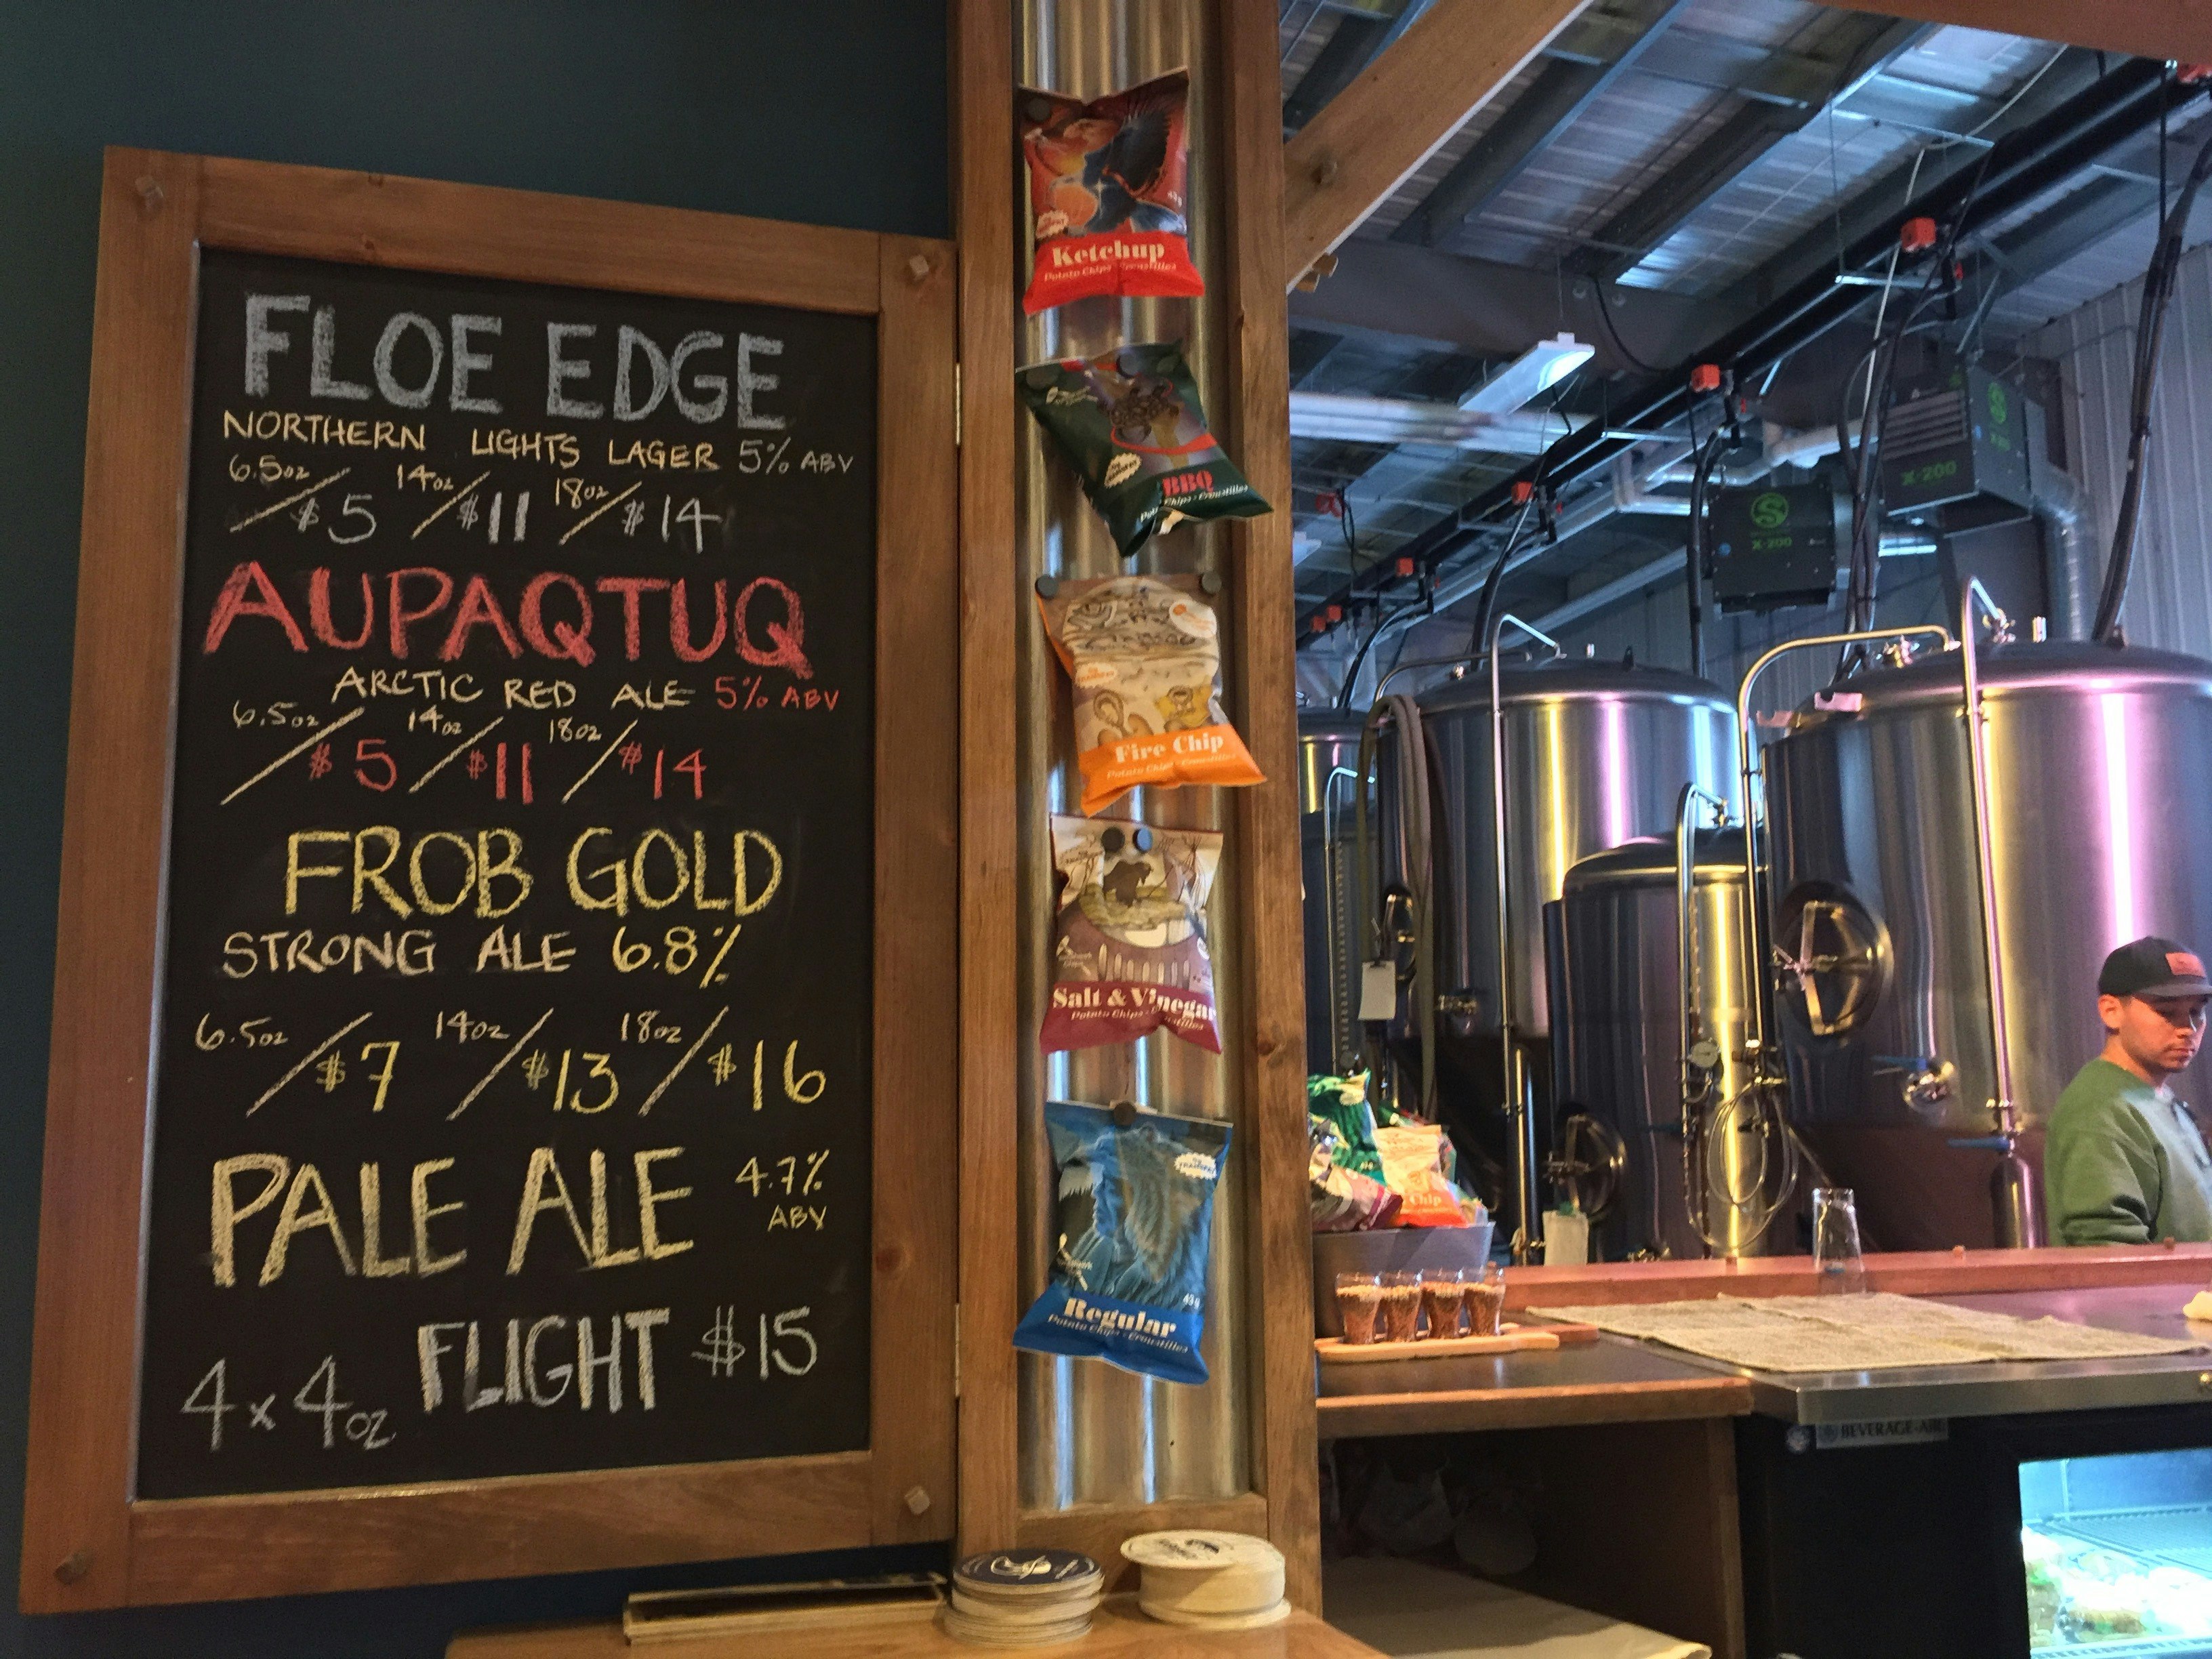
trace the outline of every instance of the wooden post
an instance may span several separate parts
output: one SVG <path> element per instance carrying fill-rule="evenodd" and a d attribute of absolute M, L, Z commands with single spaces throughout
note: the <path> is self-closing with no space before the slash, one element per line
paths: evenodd
<path fill-rule="evenodd" d="M 1307 1609 L 1320 1603 L 1303 1076 L 1303 930 L 1297 847 L 1296 736 L 1279 74 L 1274 14 L 1261 0 L 1232 0 L 1215 15 L 1225 199 L 1230 376 L 1206 391 L 1209 412 L 1274 514 L 1231 526 L 1228 597 L 1239 649 L 1229 693 L 1237 721 L 1270 782 L 1234 793 L 1237 935 L 1215 944 L 1237 956 L 1245 994 L 1243 1076 L 1247 1280 L 1253 1361 L 1248 1413 L 1255 1492 L 1216 1502 L 1021 1514 L 1017 1369 L 1009 1338 L 1019 1314 L 1015 1055 L 1036 1034 L 1017 1029 L 1014 772 L 1011 740 L 1022 597 L 1015 576 L 1013 337 L 1018 156 L 1012 129 L 1014 21 L 1010 0 L 957 0 L 952 10 L 956 226 L 961 260 L 963 673 L 962 808 L 962 1380 L 958 1546 L 964 1550 L 1046 1541 L 1109 1553 L 1128 1533 L 1170 1524 L 1265 1530 L 1288 1557 L 1290 1597 Z"/>
<path fill-rule="evenodd" d="M 1267 0 L 1226 0 L 1219 11 L 1221 71 L 1232 383 L 1221 390 L 1222 422 L 1247 476 L 1276 511 L 1234 524 L 1232 585 L 1242 672 L 1231 691 L 1237 721 L 1268 782 L 1237 793 L 1240 951 L 1250 1021 L 1243 1085 L 1255 1183 L 1249 1256 L 1259 1395 L 1253 1402 L 1254 1471 L 1267 1504 L 1269 1534 L 1288 1558 L 1288 1594 L 1297 1605 L 1318 1611 L 1320 1593 L 1304 1078 L 1303 921 L 1297 797 L 1294 585 L 1291 524 L 1280 77 L 1275 11 Z"/>
<path fill-rule="evenodd" d="M 1303 129 L 1284 150 L 1285 283 L 1294 283 L 1360 224 L 1589 3 L 1589 0 L 1440 0 Z"/>
<path fill-rule="evenodd" d="M 1014 714 L 1018 597 L 1014 556 L 1013 221 L 1012 21 L 1011 0 L 957 0 L 951 11 L 954 199 L 958 252 L 962 429 L 959 487 L 961 615 L 960 868 L 960 1365 L 958 1549 L 967 1552 L 1005 1546 L 1015 1539 L 1018 1505 L 1017 1359 L 1010 1340 L 1018 1316 L 1017 1045 L 1035 1036 L 1018 1030 Z"/>

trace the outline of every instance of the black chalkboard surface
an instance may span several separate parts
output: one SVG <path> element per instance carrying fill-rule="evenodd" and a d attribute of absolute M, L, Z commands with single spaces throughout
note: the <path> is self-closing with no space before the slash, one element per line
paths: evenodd
<path fill-rule="evenodd" d="M 874 319 L 404 272 L 210 251 L 201 260 L 164 944 L 148 1207 L 137 1494 L 182 1498 L 851 1450 L 868 1444 L 877 355 Z"/>

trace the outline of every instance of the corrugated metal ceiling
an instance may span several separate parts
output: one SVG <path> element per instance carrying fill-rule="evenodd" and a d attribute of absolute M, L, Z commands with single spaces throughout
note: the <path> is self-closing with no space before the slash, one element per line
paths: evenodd
<path fill-rule="evenodd" d="M 1640 33 L 1667 0 L 1603 0 L 1478 112 L 1354 233 L 1358 241 L 1424 241 L 1440 251 L 1553 274 L 1565 295 L 1586 294 L 1591 272 L 1611 270 L 1627 289 L 1652 289 L 1747 313 L 1773 285 L 1818 268 L 1830 224 L 1839 245 L 1861 233 L 1854 216 L 1893 215 L 1920 187 L 1962 166 L 2096 71 L 2091 58 L 2040 42 L 1963 27 L 1914 27 L 1802 0 L 1690 0 L 1648 36 Z M 1525 457 L 1299 439 L 1293 444 L 1302 584 L 1323 593 L 1348 566 L 1384 557 L 1522 466 Z M 2040 324 L 2138 276 L 2149 253 L 2156 203 L 2154 145 L 2125 167 L 2067 180 L 1988 230 L 1997 241 L 2029 241 L 2034 258 L 2011 268 L 1984 322 L 1984 343 L 2010 348 Z M 1309 389 L 1453 401 L 1494 366 L 1415 338 L 1353 334 L 1336 342 L 1293 339 L 1294 372 L 1307 345 L 1302 385 Z M 1294 122 L 1318 107 L 1317 89 L 1344 84 L 1374 44 L 1401 23 L 1400 0 L 1286 0 L 1280 13 L 1284 84 Z M 1561 62 L 1597 65 L 1641 36 L 1639 51 L 1461 223 L 1437 187 L 1465 179 L 1469 155 L 1511 149 L 1516 103 L 1556 88 Z M 1680 520 L 1626 514 L 1583 536 L 1555 560 L 1552 578 L 1578 592 L 1680 538 Z M 1601 238 L 1640 204 L 1676 190 L 1681 210 L 1636 247 L 1612 248 Z M 1316 491 L 1348 491 L 1358 518 L 1358 554 L 1346 553 L 1340 520 L 1317 509 Z M 2109 208 L 2078 238 L 2051 210 L 2092 188 L 2072 209 Z M 1702 191 L 1682 188 L 1700 159 L 1741 155 Z M 1974 251 L 1967 304 L 1998 261 Z M 2205 207 L 2191 241 L 2212 240 L 2212 206 Z"/>
<path fill-rule="evenodd" d="M 1955 26 L 1936 29 L 1738 173 L 1621 278 L 1626 283 L 1700 296 L 1717 295 L 1817 228 L 1886 174 L 1909 179 L 1916 156 L 1932 167 L 1961 143 L 1979 147 L 2002 127 L 2003 116 L 2060 55 L 2051 44 Z M 1824 64 L 1844 59 L 1858 15 L 1802 0 L 1693 0 L 1666 30 L 1664 40 L 1624 72 L 1485 207 L 1452 246 L 1455 251 L 1531 268 L 1555 267 L 1582 252 L 1610 252 L 1595 232 L 1751 100 L 1711 85 L 1713 64 L 1742 64 L 1747 47 L 1773 59 Z M 2145 224 L 2124 244 L 2101 240 L 2079 251 L 2080 273 L 2055 271 L 1993 309 L 1990 321 L 2017 330 L 2106 290 L 2137 272 L 2150 235 Z M 1534 84 L 1547 60 L 1541 57 L 1515 77 L 1398 189 L 1355 234 L 1364 240 L 1390 238 Z M 1291 0 L 1282 15 L 1284 86 L 1293 94 L 1345 20 L 1395 15 L 1390 0 L 1361 7 L 1342 0 Z"/>
<path fill-rule="evenodd" d="M 1931 161 L 1965 139 L 1943 139 L 1941 132 L 1969 133 L 1993 125 L 2009 98 L 2057 58 L 2051 46 L 1960 27 L 1941 28 L 1798 132 L 1787 136 L 1699 210 L 1684 228 L 1644 259 L 1626 281 L 1702 295 L 1716 294 L 1786 247 L 1884 174 L 1910 166 L 1923 149 Z"/>

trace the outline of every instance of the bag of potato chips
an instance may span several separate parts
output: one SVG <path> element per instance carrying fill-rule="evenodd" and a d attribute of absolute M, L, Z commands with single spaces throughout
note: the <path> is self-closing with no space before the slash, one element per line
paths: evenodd
<path fill-rule="evenodd" d="M 1312 1229 L 1316 1233 L 1388 1228 L 1393 1224 L 1402 1205 L 1402 1198 L 1374 1178 L 1346 1165 L 1342 1135 L 1334 1122 L 1317 1115 L 1310 1115 L 1310 1214 Z"/>
<path fill-rule="evenodd" d="M 1182 1383 L 1202 1383 L 1208 1373 L 1200 1352 L 1203 1332 L 1212 1200 L 1225 1164 L 1232 1131 L 1226 1122 L 1053 1100 L 1045 1106 L 1046 1128 L 1057 1171 L 1054 1261 L 1048 1284 L 1017 1327 L 1014 1346 L 1039 1353 L 1099 1358 L 1125 1370 Z"/>
<path fill-rule="evenodd" d="M 1188 252 L 1187 210 L 1188 72 L 1179 70 L 1146 83 L 1088 102 L 1052 93 L 1025 89 L 1017 95 L 1022 146 L 1028 166 L 1036 252 L 1024 308 L 1031 314 L 1091 295 L 1195 297 L 1205 289 Z"/>
<path fill-rule="evenodd" d="M 1413 1227 L 1456 1227 L 1468 1224 L 1449 1175 L 1452 1152 L 1449 1141 L 1442 1127 L 1401 1117 L 1394 1124 L 1376 1127 L 1375 1139 L 1382 1166 L 1383 1184 L 1403 1200 L 1395 1224 Z"/>
<path fill-rule="evenodd" d="M 1128 1042 L 1161 1028 L 1211 1052 L 1220 1052 L 1204 913 L 1223 846 L 1219 833 L 1055 816 L 1051 822 L 1054 860 L 1063 883 L 1056 927 L 1054 977 L 1041 1036 L 1041 1047 L 1049 1053 Z"/>
<path fill-rule="evenodd" d="M 1074 720 L 1084 813 L 1097 812 L 1133 787 L 1183 784 L 1251 785 L 1265 781 L 1220 706 L 1218 623 L 1197 576 L 1127 576 L 1060 581 L 1037 599 L 1048 635 L 1073 684 Z"/>
<path fill-rule="evenodd" d="M 1189 368 L 1178 344 L 1139 344 L 1119 348 L 1095 357 L 1031 365 L 1017 372 L 1020 394 L 1080 477 L 1086 495 L 1106 522 L 1122 556 L 1133 556 L 1152 536 L 1182 520 L 1258 516 L 1271 509 L 1229 459 L 1209 428 Z"/>

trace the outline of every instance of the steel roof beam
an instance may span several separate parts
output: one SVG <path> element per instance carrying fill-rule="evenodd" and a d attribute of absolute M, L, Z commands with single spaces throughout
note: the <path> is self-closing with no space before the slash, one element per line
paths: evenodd
<path fill-rule="evenodd" d="M 1346 13 L 1285 102 L 1283 118 L 1285 132 L 1296 131 L 1354 80 L 1373 58 L 1397 39 L 1425 7 L 1428 0 L 1407 0 L 1394 17 L 1352 11 Z"/>
<path fill-rule="evenodd" d="M 1613 345 L 1591 296 L 1562 289 L 1554 272 L 1378 240 L 1354 240 L 1340 250 L 1338 269 L 1313 292 L 1292 294 L 1289 307 L 1294 327 L 1387 337 L 1395 345 L 1419 344 L 1484 358 L 1510 357 L 1534 340 L 1565 326 L 1598 349 L 1590 373 L 1635 372 Z M 1731 316 L 1705 302 L 1658 290 L 1635 290 L 1614 313 L 1633 349 L 1650 361 L 1673 361 L 1723 330 Z"/>
<path fill-rule="evenodd" d="M 1832 94 L 1837 77 L 1837 59 L 1756 44 L 1753 41 L 1682 27 L 1672 31 L 1647 53 L 1639 68 L 1646 74 L 1735 94 L 1753 101 L 1816 110 Z"/>
<path fill-rule="evenodd" d="M 1661 79 L 1736 94 L 1757 101 L 1798 106 L 1818 102 L 1832 77 L 1832 66 L 1820 58 L 1747 40 L 1698 30 L 1679 23 L 1650 43 L 1638 64 L 1638 72 Z M 1601 64 L 1611 62 L 1640 30 L 1634 21 L 1616 14 L 1593 12 L 1578 18 L 1543 49 L 1546 57 Z"/>
<path fill-rule="evenodd" d="M 1612 41 L 1610 56 L 1595 63 L 1555 58 L 1391 234 L 1394 241 L 1434 246 L 1453 240 L 1601 95 L 1638 62 L 1670 21 L 1684 9 L 1688 0 L 1661 0 L 1656 7 L 1626 21 L 1629 27 Z"/>
<path fill-rule="evenodd" d="M 1914 180 L 1914 161 L 1909 156 L 1843 204 L 1839 215 L 1826 215 L 1757 268 L 1735 281 L 1717 298 L 1738 313 L 1765 307 L 1771 300 L 1837 268 L 1839 243 L 1863 253 L 1844 263 L 1854 270 L 1885 256 L 1901 218 L 1908 182 Z M 2100 80 L 2134 86 L 2148 70 L 2140 64 L 2113 67 L 2111 75 L 2100 77 L 2094 52 L 2069 52 L 2025 94 L 1999 137 L 2051 119 L 2078 99 L 2094 102 Z M 1969 145 L 1928 150 L 1919 163 L 1914 198 L 1921 202 L 1962 196 L 1989 152 Z"/>
<path fill-rule="evenodd" d="M 1291 384 L 1293 391 L 1307 385 L 1345 343 L 1346 335 L 1322 330 L 1298 328 L 1294 323 L 1291 334 L 1289 368 Z"/>
<path fill-rule="evenodd" d="M 1778 143 L 1807 125 L 1830 100 L 1850 95 L 1932 32 L 1924 25 L 1869 17 L 1856 20 L 1848 46 L 1817 69 L 1821 77 L 1802 103 L 1749 100 L 1660 177 L 1638 191 L 1628 204 L 1592 234 L 1592 242 L 1629 252 L 1610 252 L 1593 247 L 1570 258 L 1567 266 L 1577 273 L 1610 281 L 1630 270 L 1675 234 L 1688 217 L 1767 155 Z"/>
<path fill-rule="evenodd" d="M 1940 25 L 1956 25 L 2161 61 L 2212 61 L 2212 6 L 2201 0 L 1878 0 L 1883 12 Z"/>
<path fill-rule="evenodd" d="M 2097 178 L 2065 197 L 2042 213 L 1990 239 L 1989 244 L 2014 287 L 2021 286 L 2089 248 L 2114 232 L 2158 210 L 2159 184 L 2128 175 L 2108 175 Z"/>

